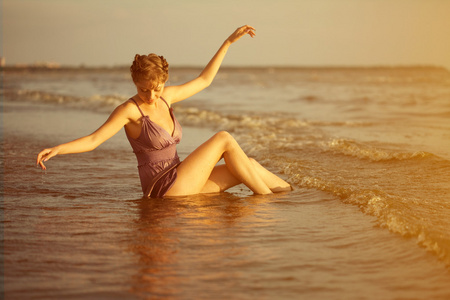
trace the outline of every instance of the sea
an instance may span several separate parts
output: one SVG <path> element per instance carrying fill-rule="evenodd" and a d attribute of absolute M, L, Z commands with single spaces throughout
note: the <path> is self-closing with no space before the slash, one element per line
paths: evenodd
<path fill-rule="evenodd" d="M 226 130 L 233 135 L 247 154 L 289 182 L 295 189 L 291 192 L 260 196 L 241 185 L 224 193 L 157 199 L 143 199 L 134 155 L 123 130 L 92 152 L 54 157 L 48 163 L 46 172 L 36 166 L 36 156 L 43 149 L 90 134 L 104 122 L 115 107 L 133 96 L 136 91 L 126 67 L 96 68 L 6 68 L 2 69 L 1 111 L 2 155 L 1 244 L 2 299 L 450 299 L 450 72 L 444 68 L 423 66 L 399 67 L 270 67 L 222 67 L 211 87 L 172 107 L 185 132 L 177 151 L 182 159 L 217 131 Z M 170 68 L 169 86 L 180 84 L 199 76 L 201 68 Z"/>

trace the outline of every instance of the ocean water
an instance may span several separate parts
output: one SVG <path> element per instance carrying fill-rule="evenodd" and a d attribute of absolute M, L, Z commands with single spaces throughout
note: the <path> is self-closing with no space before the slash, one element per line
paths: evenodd
<path fill-rule="evenodd" d="M 126 69 L 5 70 L 2 90 L 3 150 L 3 263 L 5 299 L 211 299 L 450 299 L 450 74 L 445 68 L 223 68 L 209 88 L 188 100 L 174 105 L 176 116 L 185 129 L 184 139 L 178 150 L 182 158 L 218 130 L 227 130 L 237 139 L 247 153 L 290 182 L 295 188 L 294 192 L 257 197 L 240 185 L 228 193 L 159 200 L 142 200 L 135 159 L 122 131 L 93 152 L 75 155 L 59 156 L 48 162 L 46 173 L 35 167 L 35 157 L 40 150 L 90 133 L 103 123 L 112 109 L 136 93 Z M 183 83 L 200 73 L 199 69 L 171 69 L 169 84 Z"/>

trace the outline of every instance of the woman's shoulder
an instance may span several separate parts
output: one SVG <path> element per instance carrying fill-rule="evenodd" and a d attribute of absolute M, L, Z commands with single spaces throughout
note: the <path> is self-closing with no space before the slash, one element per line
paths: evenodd
<path fill-rule="evenodd" d="M 131 98 L 125 101 L 121 104 L 116 107 L 116 110 L 123 112 L 131 112 L 131 113 L 137 110 L 137 105 Z"/>
<path fill-rule="evenodd" d="M 135 102 L 130 98 L 119 105 L 115 108 L 112 114 L 113 115 L 124 117 L 128 119 L 136 119 L 140 118 L 141 115 L 137 106 Z"/>
<path fill-rule="evenodd" d="M 176 89 L 176 87 L 174 86 L 165 86 L 164 90 L 161 96 L 164 100 L 169 106 L 170 107 L 172 103 L 172 101 L 173 95 Z"/>

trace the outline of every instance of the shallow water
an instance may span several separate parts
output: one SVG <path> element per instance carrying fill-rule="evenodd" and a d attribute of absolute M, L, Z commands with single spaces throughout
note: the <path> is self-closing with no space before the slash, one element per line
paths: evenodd
<path fill-rule="evenodd" d="M 122 72 L 102 73 L 6 74 L 3 113 L 4 198 L 3 203 L 5 299 L 122 298 L 274 299 L 310 298 L 317 299 L 446 299 L 450 297 L 448 260 L 450 247 L 449 156 L 447 145 L 448 125 L 445 118 L 449 80 L 438 71 L 414 71 L 407 81 L 399 70 L 379 74 L 380 70 L 353 71 L 319 70 L 316 78 L 305 71 L 279 71 L 225 70 L 214 85 L 194 99 L 176 107 L 176 115 L 186 130 L 179 151 L 182 158 L 216 130 L 228 130 L 236 137 L 248 153 L 291 182 L 297 188 L 294 192 L 269 196 L 254 196 L 244 187 L 236 187 L 228 193 L 159 200 L 142 201 L 135 159 L 122 131 L 94 152 L 56 157 L 49 162 L 47 173 L 34 167 L 35 155 L 43 148 L 88 134 L 104 122 L 108 112 L 128 93 L 127 76 Z M 177 82 L 196 72 L 181 69 L 171 80 Z M 418 103 L 402 110 L 408 97 Z M 384 78 L 381 83 L 373 79 L 365 84 L 361 78 Z M 269 103 L 277 93 L 283 102 Z M 274 71 L 278 77 L 277 85 L 269 78 Z M 239 103 L 239 96 L 254 102 Z M 289 91 L 282 95 L 281 86 Z M 95 112 L 86 109 L 95 106 Z"/>

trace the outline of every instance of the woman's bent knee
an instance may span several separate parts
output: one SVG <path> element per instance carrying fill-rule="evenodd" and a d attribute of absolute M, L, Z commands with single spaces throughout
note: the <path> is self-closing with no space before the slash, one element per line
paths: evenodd
<path fill-rule="evenodd" d="M 217 132 L 212 138 L 223 144 L 224 149 L 225 149 L 229 148 L 229 146 L 237 142 L 235 140 L 233 137 L 229 132 L 225 131 L 219 131 L 221 132 Z"/>
<path fill-rule="evenodd" d="M 230 133 L 226 131 L 221 131 L 217 132 L 214 136 L 214 137 L 219 139 L 222 140 L 226 141 L 230 140 L 234 140 L 234 139 Z"/>

